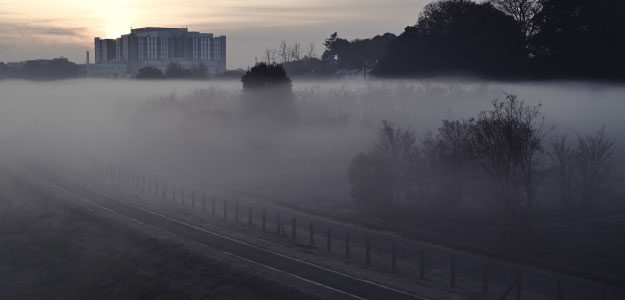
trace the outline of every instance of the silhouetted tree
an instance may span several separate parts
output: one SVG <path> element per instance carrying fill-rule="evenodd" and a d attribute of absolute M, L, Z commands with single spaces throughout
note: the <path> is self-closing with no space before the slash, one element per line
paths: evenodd
<path fill-rule="evenodd" d="M 376 215 L 385 219 L 399 208 L 403 199 L 413 183 L 412 177 L 417 160 L 416 134 L 411 130 L 401 128 L 388 121 L 383 121 L 382 126 L 379 130 L 378 137 L 371 150 L 365 153 L 361 153 L 353 159 L 348 169 L 348 175 L 352 188 L 352 195 L 357 204 L 366 210 L 377 209 Z"/>
<path fill-rule="evenodd" d="M 554 168 L 554 173 L 558 183 L 561 202 L 563 207 L 567 212 L 571 207 L 571 195 L 573 187 L 574 178 L 576 167 L 575 159 L 576 159 L 574 150 L 568 142 L 566 135 L 562 135 L 551 141 L 549 145 L 550 149 L 548 153 Z"/>
<path fill-rule="evenodd" d="M 168 65 L 165 72 L 165 76 L 169 78 L 182 78 L 189 77 L 190 75 L 190 71 L 182 66 L 177 62 L 172 62 L 168 64 Z"/>
<path fill-rule="evenodd" d="M 260 63 L 255 66 L 245 73 L 241 78 L 243 89 L 244 105 L 247 113 L 260 115 L 271 116 L 282 119 L 290 119 L 294 118 L 294 112 L 292 107 L 293 97 L 292 86 L 291 81 L 282 65 Z"/>
<path fill-rule="evenodd" d="M 204 78 L 208 77 L 208 68 L 204 63 L 200 63 L 198 64 L 193 66 L 188 72 L 189 76 L 195 78 Z"/>
<path fill-rule="evenodd" d="M 520 100 L 514 95 L 508 94 L 505 101 L 495 100 L 492 109 L 481 113 L 473 128 L 473 143 L 472 148 L 482 168 L 497 180 L 501 188 L 505 211 L 509 214 L 513 214 L 521 205 L 521 194 L 525 196 L 524 204 L 527 211 L 531 212 L 535 195 L 537 164 L 537 154 L 542 150 L 543 128 L 543 120 L 539 105 L 531 106 Z M 521 188 L 524 193 L 519 193 Z"/>
<path fill-rule="evenodd" d="M 438 196 L 437 203 L 440 207 L 449 208 L 456 208 L 462 200 L 464 187 L 466 183 L 466 173 L 470 168 L 473 160 L 472 141 L 472 126 L 474 126 L 474 119 L 458 121 L 460 120 L 449 121 L 445 119 L 436 136 L 428 136 L 423 142 L 423 150 L 425 158 L 431 169 L 430 180 L 437 181 L 434 183 Z"/>
<path fill-rule="evenodd" d="M 391 76 L 404 75 L 414 76 L 421 75 L 470 74 L 482 76 L 519 76 L 522 64 L 524 50 L 518 37 L 519 25 L 513 18 L 496 9 L 489 3 L 478 4 L 468 0 L 444 0 L 430 3 L 424 9 L 420 16 L 416 25 L 407 27 L 401 35 L 391 44 L 389 53 L 375 70 L 375 74 Z"/>
<path fill-rule="evenodd" d="M 345 39 L 339 38 L 337 33 L 333 33 L 325 42 L 323 46 L 327 47 L 322 56 L 323 60 L 341 69 L 357 69 L 362 68 L 365 63 L 372 68 L 388 54 L 388 50 L 390 45 L 396 36 L 390 33 L 376 36 L 370 39 L 358 40 L 349 41 Z"/>
<path fill-rule="evenodd" d="M 155 67 L 148 66 L 141 68 L 138 72 L 135 78 L 142 79 L 164 79 L 165 77 L 160 69 L 159 69 Z"/>
<path fill-rule="evenodd" d="M 373 153 L 390 164 L 391 178 L 393 185 L 393 206 L 400 206 L 403 198 L 408 186 L 411 182 L 410 176 L 414 167 L 416 155 L 416 137 L 413 130 L 400 128 L 393 123 L 385 120 L 379 130 L 378 138 L 373 147 Z"/>
<path fill-rule="evenodd" d="M 597 196 L 603 186 L 606 179 L 614 167 L 615 136 L 611 136 L 607 134 L 603 126 L 597 132 L 583 136 L 578 134 L 577 139 L 577 143 L 575 152 L 581 184 L 582 204 L 585 211 L 589 213 L 594 209 Z"/>
<path fill-rule="evenodd" d="M 534 19 L 537 32 L 531 41 L 534 49 L 535 58 L 531 61 L 534 74 L 542 78 L 562 78 L 621 79 L 625 78 L 625 17 L 625 1 L 601 0 L 588 1 L 584 0 L 541 0 L 542 9 Z"/>

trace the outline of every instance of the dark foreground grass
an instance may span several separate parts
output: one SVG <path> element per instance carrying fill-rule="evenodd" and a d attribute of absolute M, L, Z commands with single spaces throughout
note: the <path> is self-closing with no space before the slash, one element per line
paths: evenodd
<path fill-rule="evenodd" d="M 189 245 L 161 233 L 139 228 L 139 224 L 128 224 L 124 221 L 105 217 L 94 209 L 61 199 L 60 195 L 30 185 L 22 178 L 3 176 L 0 181 L 0 299 L 303 299 L 334 298 L 338 295 L 321 295 L 311 287 L 303 287 L 293 280 L 285 279 L 266 270 L 247 264 L 208 248 L 195 245 Z"/>

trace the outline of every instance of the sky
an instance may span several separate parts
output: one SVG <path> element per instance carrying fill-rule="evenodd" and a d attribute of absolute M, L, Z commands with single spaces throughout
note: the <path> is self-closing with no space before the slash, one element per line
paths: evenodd
<path fill-rule="evenodd" d="M 428 0 L 205 0 L 111 0 L 103 1 L 81 0 L 0 0 L 0 61 L 17 61 L 40 58 L 66 57 L 75 62 L 85 63 L 85 51 L 93 51 L 93 37 L 114 38 L 129 32 L 131 27 L 187 27 L 191 30 L 227 36 L 228 69 L 245 68 L 254 63 L 256 57 L 262 57 L 265 48 L 277 48 L 280 41 L 299 42 L 305 45 L 315 42 L 317 55 L 321 55 L 323 40 L 335 31 L 339 36 L 350 39 L 369 37 L 387 32 L 401 33 L 404 27 L 415 24 L 419 13 Z"/>

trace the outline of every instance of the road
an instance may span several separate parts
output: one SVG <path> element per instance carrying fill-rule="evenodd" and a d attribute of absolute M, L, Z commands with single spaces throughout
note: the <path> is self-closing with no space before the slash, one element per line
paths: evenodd
<path fill-rule="evenodd" d="M 222 235 L 146 209 L 135 206 L 114 196 L 95 191 L 86 186 L 66 179 L 50 170 L 40 167 L 30 169 L 32 173 L 56 188 L 75 195 L 84 200 L 90 202 L 100 208 L 127 218 L 159 229 L 169 233 L 213 248 L 251 263 L 259 265 L 335 291 L 356 299 L 420 299 L 425 300 L 425 298 L 359 278 L 331 270 L 294 258 L 266 250 L 250 244 L 227 237 Z"/>

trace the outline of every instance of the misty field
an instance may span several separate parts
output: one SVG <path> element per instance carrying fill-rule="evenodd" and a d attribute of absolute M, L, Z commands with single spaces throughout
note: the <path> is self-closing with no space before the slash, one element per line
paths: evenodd
<path fill-rule="evenodd" d="M 15 148 L 24 154 L 79 166 L 83 158 L 98 158 L 189 186 L 204 187 L 225 187 L 252 194 L 298 210 L 329 216 L 341 220 L 384 227 L 360 212 L 351 196 L 347 168 L 358 152 L 369 150 L 384 119 L 414 131 L 419 141 L 438 130 L 443 120 L 459 120 L 477 117 L 480 112 L 491 108 L 493 99 L 506 99 L 506 94 L 513 93 L 530 105 L 541 104 L 546 142 L 566 133 L 570 138 L 595 132 L 603 126 L 610 136 L 616 136 L 617 160 L 598 197 L 599 214 L 582 222 L 574 217 L 558 215 L 559 197 L 547 153 L 538 153 L 544 175 L 539 180 L 535 203 L 542 216 L 537 225 L 536 243 L 541 246 L 536 255 L 551 258 L 561 256 L 561 263 L 584 261 L 578 266 L 584 271 L 599 273 L 608 270 L 616 278 L 622 279 L 625 260 L 617 253 L 625 248 L 619 240 L 622 228 L 625 190 L 621 183 L 625 173 L 620 154 L 623 144 L 622 130 L 625 126 L 625 87 L 606 84 L 574 82 L 514 83 L 442 80 L 412 81 L 347 81 L 295 82 L 293 86 L 295 118 L 288 122 L 270 120 L 249 120 L 242 112 L 241 83 L 237 81 L 151 81 L 77 80 L 52 82 L 0 81 L 0 141 L 6 149 Z M 425 211 L 409 212 L 415 215 L 393 229 L 404 234 L 424 239 L 488 251 L 499 251 L 497 224 L 482 217 L 489 212 L 497 196 L 493 185 L 484 184 L 481 175 L 476 177 L 479 184 L 468 184 L 460 202 L 460 212 L 429 214 Z M 574 252 L 581 242 L 595 246 L 591 254 Z M 578 243 L 574 237 L 580 231 L 588 238 Z M 561 249 L 570 249 L 570 254 L 560 256 Z M 564 240 L 552 239 L 555 234 Z M 454 224 L 469 224 L 463 228 Z"/>

